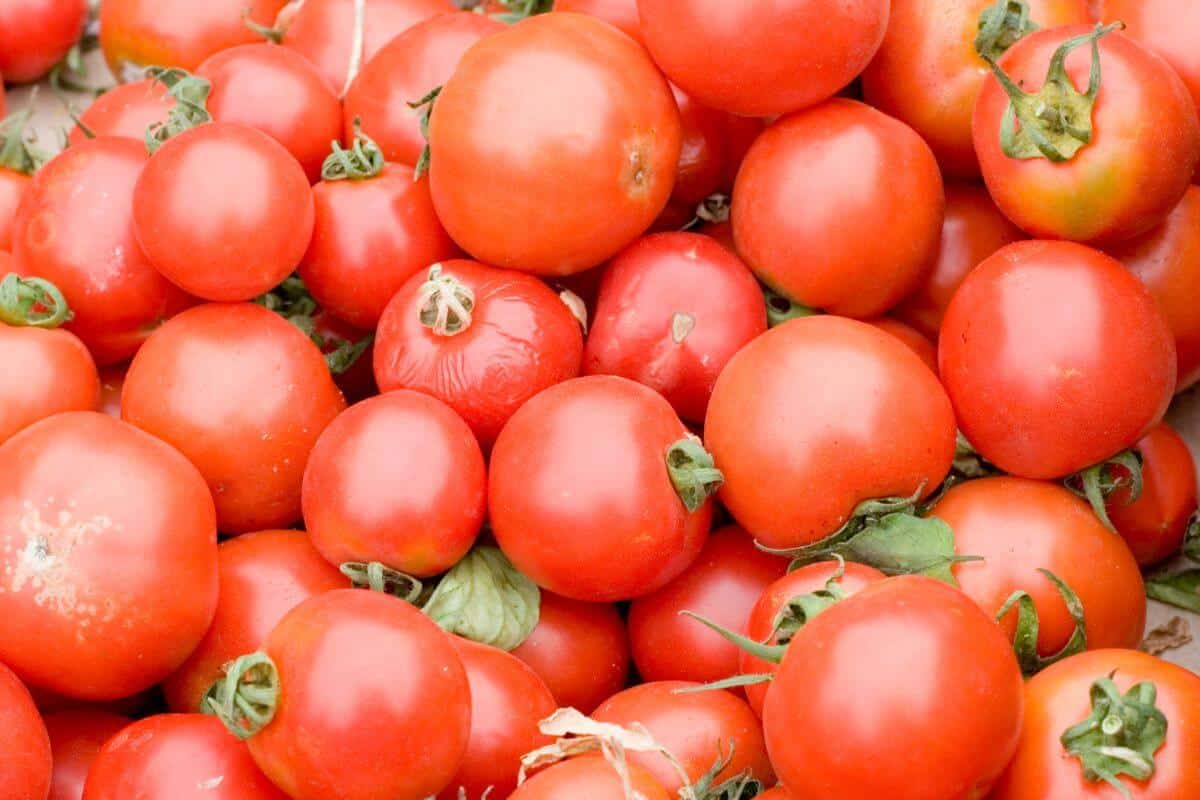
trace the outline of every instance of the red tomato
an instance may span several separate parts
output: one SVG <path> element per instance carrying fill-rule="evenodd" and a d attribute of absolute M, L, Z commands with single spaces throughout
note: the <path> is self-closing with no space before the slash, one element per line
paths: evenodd
<path fill-rule="evenodd" d="M 957 436 L 952 408 L 935 375 L 900 341 L 864 323 L 837 317 L 816 316 L 788 322 L 757 338 L 733 357 L 716 383 L 705 424 L 706 443 L 725 478 L 720 498 L 738 521 L 759 542 L 772 547 L 793 547 L 816 542 L 838 530 L 862 501 L 932 493 L 948 472 Z M 821 487 L 819 492 L 797 491 L 797 487 Z"/>
<path fill-rule="evenodd" d="M 547 683 L 559 707 L 572 707 L 586 714 L 626 685 L 630 662 L 630 647 L 624 622 L 614 605 L 580 602 L 542 591 L 539 620 L 532 633 L 511 653 L 531 667 Z"/>
<path fill-rule="evenodd" d="M 766 330 L 766 317 L 761 288 L 738 257 L 710 238 L 694 233 L 663 233 L 644 237 L 623 251 L 606 269 L 584 355 L 585 374 L 614 374 L 634 380 L 660 392 L 684 419 L 699 422 L 704 418 L 712 388 L 725 365 L 740 348 Z"/>
<path fill-rule="evenodd" d="M 438 15 L 414 25 L 387 43 L 366 64 L 350 86 L 344 98 L 344 138 L 351 142 L 355 135 L 355 120 L 359 121 L 363 132 L 374 140 L 388 161 L 408 165 L 416 165 L 427 143 L 420 129 L 419 117 L 409 105 L 426 96 L 431 90 L 443 86 L 453 74 L 463 54 L 478 41 L 505 28 L 504 24 L 485 14 L 458 12 Z"/>
<path fill-rule="evenodd" d="M 841 800 L 984 798 L 1015 751 L 1021 734 L 1023 680 L 1009 642 L 992 619 L 957 589 L 927 577 L 901 576 L 876 583 L 816 617 L 793 639 L 766 697 L 763 720 L 769 756 L 782 782 L 799 797 L 837 797 Z"/>
<path fill-rule="evenodd" d="M 203 697 L 213 683 L 223 676 L 222 667 L 236 657 L 259 648 L 276 624 L 296 605 L 314 595 L 348 586 L 348 579 L 321 557 L 304 532 L 291 530 L 273 530 L 246 534 L 223 542 L 218 549 L 219 598 L 213 622 L 204 637 L 185 663 L 162 684 L 169 708 L 176 713 L 194 713 L 200 710 Z"/>
<path fill-rule="evenodd" d="M 72 127 L 68 136 L 69 146 L 74 147 L 82 144 L 95 136 L 117 136 L 135 139 L 142 145 L 148 127 L 153 124 L 165 122 L 168 114 L 175 104 L 174 99 L 168 95 L 166 87 L 150 78 L 116 86 L 101 95 L 78 116 L 78 123 Z"/>
<path fill-rule="evenodd" d="M 1100 0 L 1100 19 L 1107 22 L 1124 21 L 1126 33 L 1139 41 L 1164 58 L 1183 80 L 1195 104 L 1200 105 L 1200 56 L 1193 45 L 1200 30 L 1200 6 L 1182 0 Z"/>
<path fill-rule="evenodd" d="M 889 317 L 878 317 L 865 321 L 870 325 L 893 336 L 908 347 L 936 374 L 937 370 L 937 347 L 924 334 L 903 322 Z"/>
<path fill-rule="evenodd" d="M 327 365 L 311 341 L 287 321 L 259 306 L 209 304 L 190 310 L 162 328 L 131 363 L 122 396 L 122 418 L 175 446 L 199 468 L 213 492 L 221 531 L 239 533 L 292 524 L 301 516 L 301 480 L 309 454 L 322 430 L 346 405 L 332 380 Z"/>
<path fill-rule="evenodd" d="M 643 49 L 608 25 L 583 15 L 548 14 L 532 17 L 478 43 L 467 52 L 437 100 L 430 127 L 432 193 L 437 212 L 453 238 L 479 261 L 545 275 L 565 275 L 585 270 L 610 258 L 649 227 L 668 201 L 680 153 L 680 122 L 670 88 Z"/>
<path fill-rule="evenodd" d="M 157 683 L 178 667 L 199 642 L 211 620 L 217 603 L 216 526 L 211 500 L 196 469 L 168 445 L 124 423 L 94 412 L 68 412 L 37 422 L 0 446 L 0 589 L 0 658 L 32 683 L 75 698 L 101 700 L 125 697 Z"/>
<path fill-rule="evenodd" d="M 1200 775 L 1194 767 L 1200 757 L 1200 731 L 1193 722 L 1200 703 L 1200 679 L 1194 673 L 1146 654 L 1127 650 L 1107 650 L 1081 654 L 1046 669 L 1027 683 L 1025 723 L 1017 753 L 992 797 L 996 800 L 1041 800 L 1061 797 L 1095 800 L 1117 796 L 1116 790 L 1106 782 L 1085 780 L 1080 760 L 1066 752 L 1060 738 L 1070 728 L 1088 719 L 1092 712 L 1089 694 L 1095 682 L 1110 676 L 1119 692 L 1128 692 L 1134 685 L 1148 681 L 1156 690 L 1154 704 L 1166 718 L 1167 736 L 1153 755 L 1154 775 L 1144 782 L 1122 774 L 1118 778 L 1135 800 L 1180 800 L 1200 795 Z M 1114 747 L 1128 746 L 1119 732 L 1111 738 Z"/>
<path fill-rule="evenodd" d="M 5 748 L 0 757 L 0 796 L 8 800 L 43 800 L 47 798 L 51 783 L 51 748 L 46 728 L 29 692 L 11 670 L 0 663 L 0 724 L 5 733 Z"/>
<path fill-rule="evenodd" d="M 1111 242 L 1137 235 L 1162 222 L 1183 196 L 1200 156 L 1200 129 L 1196 109 L 1182 81 L 1164 61 L 1126 35 L 1113 31 L 1098 41 L 1102 75 L 1094 109 L 1084 108 L 1071 112 L 1081 140 L 1044 122 L 1045 134 L 1060 161 L 1051 161 L 1020 136 L 1011 151 L 1021 156 L 1009 157 L 1002 145 L 1001 124 L 1011 101 L 997 80 L 989 78 L 980 94 L 973 120 L 973 138 L 987 188 L 1001 210 L 1020 227 L 1035 237 Z M 1011 79 L 1026 93 L 1041 91 L 1053 53 L 1067 40 L 1090 33 L 1086 26 L 1070 26 L 1034 32 L 1011 48 L 999 62 Z M 1092 64 L 1091 47 L 1079 46 L 1067 58 L 1064 80 L 1086 89 Z M 1052 101 L 1044 116 L 1048 120 L 1055 116 L 1057 105 Z M 1027 93 L 1025 105 L 1044 102 Z"/>
<path fill-rule="evenodd" d="M 1149 431 L 1135 446 L 1142 458 L 1142 475 L 1144 483 L 1141 494 L 1136 501 L 1130 502 L 1131 492 L 1129 487 L 1119 488 L 1108 500 L 1107 511 L 1111 521 L 1129 546 L 1140 565 L 1150 566 L 1170 558 L 1178 552 L 1183 542 L 1189 519 L 1197 507 L 1196 468 L 1186 442 L 1167 423 L 1161 423 Z"/>
<path fill-rule="evenodd" d="M 553 6 L 554 11 L 586 14 L 601 19 L 641 42 L 641 32 L 637 0 L 556 0 Z"/>
<path fill-rule="evenodd" d="M 1025 238 L 1024 234 L 997 209 L 984 187 L 973 183 L 951 181 L 945 184 L 946 208 L 939 246 L 933 268 L 912 294 L 896 308 L 893 314 L 932 340 L 937 340 L 945 310 L 957 289 L 970 270 L 1005 245 Z"/>
<path fill-rule="evenodd" d="M 741 117 L 708 108 L 676 87 L 671 87 L 680 112 L 682 129 L 681 152 L 670 203 L 692 208 L 708 197 L 721 189 L 730 190 L 741 162 L 755 137 L 763 130 L 762 120 Z"/>
<path fill-rule="evenodd" d="M 1064 242 L 1015 242 L 997 252 L 968 274 L 948 308 L 940 335 L 940 375 L 952 400 L 962 432 L 984 458 L 1007 472 L 1031 478 L 1059 478 L 1100 462 L 1129 447 L 1162 418 L 1175 388 L 1175 352 L 1170 330 L 1146 288 L 1115 260 L 1085 246 Z"/>
<path fill-rule="evenodd" d="M 335 382 L 349 403 L 354 403 L 378 394 L 372 370 L 373 352 L 373 338 L 353 364 L 344 372 L 334 375 Z M 373 335 L 370 331 L 362 331 L 341 321 L 327 312 L 319 310 L 312 318 L 314 334 L 321 337 L 324 343 L 322 351 L 326 356 L 342 347 L 346 343 L 356 344 Z"/>
<path fill-rule="evenodd" d="M 150 262 L 168 279 L 193 295 L 216 301 L 249 300 L 273 288 L 297 267 L 308 246 L 314 225 L 314 200 L 304 171 L 288 151 L 268 135 L 244 125 L 216 122 L 190 129 L 168 140 L 147 164 L 134 190 L 133 213 L 137 239 Z"/>
<path fill-rule="evenodd" d="M 615 767 L 597 754 L 569 759 L 537 773 L 510 795 L 510 800 L 561 800 L 565 798 L 586 798 L 590 800 L 629 800 L 622 780 Z M 674 796 L 662 787 L 650 772 L 635 764 L 628 764 L 629 787 L 640 800 L 673 800 Z"/>
<path fill-rule="evenodd" d="M 41 77 L 60 61 L 80 38 L 88 15 L 88 0 L 16 0 L 0 5 L 0 71 L 8 82 L 25 83 L 34 81 Z"/>
<path fill-rule="evenodd" d="M 712 521 L 712 504 L 706 499 L 690 513 L 673 483 L 667 467 L 668 454 L 688 433 L 663 397 L 639 384 L 611 376 L 592 376 L 565 381 L 544 391 L 523 405 L 504 427 L 492 451 L 489 491 L 490 520 L 498 543 L 516 567 L 546 589 L 577 599 L 596 602 L 628 599 L 655 591 L 684 571 L 700 552 Z"/>
<path fill-rule="evenodd" d="M 641 678 L 650 681 L 683 680 L 704 683 L 725 679 L 738 672 L 739 649 L 724 638 L 680 613 L 688 610 L 733 631 L 741 631 L 754 604 L 770 584 L 783 576 L 787 567 L 787 560 L 759 551 L 745 532 L 734 525 L 714 532 L 709 538 L 699 556 L 688 569 L 660 590 L 633 601 L 629 614 L 629 629 L 634 660 Z"/>
<path fill-rule="evenodd" d="M 414 182 L 410 168 L 388 164 L 379 175 L 367 179 L 328 180 L 318 183 L 313 190 L 316 208 L 315 226 L 309 247 L 299 266 L 300 275 L 321 307 L 350 324 L 369 331 L 378 325 L 385 306 L 411 276 L 427 270 L 431 264 L 458 256 L 459 250 L 442 227 L 434 211 L 427 177 Z"/>
<path fill-rule="evenodd" d="M 79 710 L 55 713 L 45 716 L 45 724 L 49 734 L 53 761 L 52 781 L 48 800 L 81 800 L 89 768 L 106 742 L 132 722 L 126 717 L 102 711 Z"/>
<path fill-rule="evenodd" d="M 156 272 L 140 248 L 134 232 L 134 188 L 147 162 L 144 143 L 125 138 L 103 137 L 73 146 L 39 170 L 18 210 L 13 227 L 13 253 L 20 273 L 48 279 L 63 292 L 75 317 L 66 327 L 81 338 L 101 366 L 129 358 L 163 321 L 195 302 Z"/>
<path fill-rule="evenodd" d="M 405 388 L 426 392 L 446 402 L 466 421 L 485 449 L 489 449 L 512 414 L 538 392 L 578 375 L 583 347 L 579 323 L 562 300 L 542 282 L 530 276 L 465 260 L 450 260 L 409 279 L 389 302 L 378 327 L 374 361 L 375 378 L 383 391 Z"/>
<path fill-rule="evenodd" d="M 120 403 L 126 372 L 126 366 L 105 368 L 99 375 L 99 400 L 96 409 L 115 418 L 120 418 Z"/>
<path fill-rule="evenodd" d="M 765 784 L 773 781 L 774 773 L 766 752 L 760 721 L 743 700 L 726 691 L 679 692 L 697 688 L 701 684 L 682 681 L 660 681 L 635 686 L 615 695 L 602 704 L 593 715 L 596 720 L 628 727 L 637 724 L 644 726 L 655 740 L 675 757 L 693 784 L 710 771 L 719 760 L 729 758 L 728 765 L 715 777 L 714 785 L 748 771 Z M 664 788 L 673 793 L 681 789 L 681 776 L 663 755 L 655 753 L 628 753 L 629 761 L 647 769 Z"/>
<path fill-rule="evenodd" d="M 732 5 L 716 0 L 638 0 L 642 35 L 650 52 L 672 82 L 708 106 L 747 116 L 764 116 L 782 114 L 813 105 L 831 96 L 853 80 L 870 61 L 884 37 L 888 16 L 888 0 L 848 0 L 835 4 L 796 0 L 748 0 Z"/>
<path fill-rule="evenodd" d="M 731 212 L 736 248 L 761 281 L 794 301 L 840 315 L 864 318 L 884 313 L 920 285 L 935 256 L 944 215 L 944 195 L 938 166 L 929 148 L 911 128 L 856 101 L 839 98 L 774 123 L 754 142 L 737 177 Z"/>
<path fill-rule="evenodd" d="M 785 787 L 780 786 L 769 790 L 757 796 L 757 800 L 795 800 L 794 796 L 789 793 Z"/>
<path fill-rule="evenodd" d="M 6 366 L 0 377 L 0 443 L 33 422 L 64 411 L 96 409 L 99 390 L 99 380 L 93 359 L 79 339 L 67 331 L 27 327 L 11 327 L 0 323 L 0 358 Z"/>
<path fill-rule="evenodd" d="M 198 714 L 165 714 L 148 717 L 126 727 L 103 746 L 89 769 L 82 800 L 182 800 L 194 797 L 215 800 L 286 800 L 285 796 L 258 770 L 245 745 L 228 733 L 216 718 Z"/>
<path fill-rule="evenodd" d="M 320 179 L 322 165 L 330 149 L 330 142 L 341 139 L 341 106 L 337 97 L 319 72 L 307 59 L 288 49 L 262 43 L 243 45 L 224 50 L 206 59 L 196 70 L 196 74 L 209 80 L 213 86 L 206 105 L 215 121 L 246 125 L 267 134 L 281 144 L 302 166 L 311 184 Z"/>
<path fill-rule="evenodd" d="M 13 246 L 13 232 L 16 212 L 31 182 L 31 177 L 15 170 L 0 166 L 0 249 L 11 250 Z"/>

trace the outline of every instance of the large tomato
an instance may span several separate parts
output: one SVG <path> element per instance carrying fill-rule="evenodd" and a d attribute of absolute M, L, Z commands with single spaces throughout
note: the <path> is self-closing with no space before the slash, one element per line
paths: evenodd
<path fill-rule="evenodd" d="M 938 166 L 928 146 L 911 128 L 859 102 L 839 98 L 779 120 L 758 137 L 746 157 L 735 183 L 731 213 L 737 251 L 763 283 L 796 302 L 844 316 L 869 317 L 888 311 L 921 283 L 935 257 L 944 217 L 944 194 Z"/>
<path fill-rule="evenodd" d="M 681 131 L 677 108 L 668 85 L 644 50 L 628 37 L 592 17 L 574 14 L 548 14 L 533 17 L 479 42 L 467 52 L 436 101 L 430 124 L 432 194 L 437 212 L 452 237 L 479 261 L 545 275 L 565 275 L 591 268 L 614 255 L 649 227 L 669 199 L 679 158 Z"/>
<path fill-rule="evenodd" d="M 630 796 L 625 787 L 621 772 L 599 755 L 588 755 L 569 759 L 537 773 L 510 795 L 510 800 L 562 800 L 566 798 L 586 798 L 590 800 L 627 800 Z M 675 796 L 662 787 L 650 772 L 635 764 L 627 764 L 628 786 L 640 800 L 672 800 Z"/>
<path fill-rule="evenodd" d="M 1131 446 L 1163 416 L 1175 387 L 1176 358 L 1170 331 L 1148 290 L 1117 261 L 1085 246 L 1066 242 L 1031 241 L 1014 243 L 1000 250 L 968 274 L 950 304 L 940 333 L 940 375 L 953 402 L 961 431 L 984 458 L 1007 472 L 1031 478 L 1058 478 L 1098 463 Z"/>
<path fill-rule="evenodd" d="M 0 796 L 6 800 L 46 800 L 50 787 L 52 770 L 51 747 L 46 728 L 29 692 L 10 669 L 0 663 L 0 724 L 5 733 L 5 748 L 0 754 Z"/>
<path fill-rule="evenodd" d="M 1150 566 L 1170 558 L 1178 552 L 1183 542 L 1189 520 L 1197 505 L 1196 468 L 1186 442 L 1167 423 L 1161 423 L 1150 430 L 1135 446 L 1141 456 L 1143 485 L 1138 499 L 1132 500 L 1132 489 L 1127 486 L 1118 488 L 1108 500 L 1107 512 L 1113 524 L 1129 546 L 1140 565 Z"/>
<path fill-rule="evenodd" d="M 0 72 L 7 81 L 21 83 L 34 81 L 41 77 L 63 58 L 82 35 L 88 14 L 88 0 L 11 0 L 0 5 Z"/>
<path fill-rule="evenodd" d="M 207 304 L 184 313 L 159 330 L 130 366 L 122 395 L 122 418 L 175 446 L 197 466 L 212 490 L 222 532 L 238 533 L 288 525 L 301 518 L 301 482 L 308 456 L 322 430 L 346 406 L 323 357 L 306 336 L 284 319 L 260 306 L 249 304 Z"/>
<path fill-rule="evenodd" d="M 175 104 L 174 98 L 169 95 L 166 87 L 154 80 L 144 79 L 117 86 L 105 92 L 79 114 L 76 125 L 71 128 L 68 139 L 71 148 L 80 145 L 92 138 L 102 136 L 116 136 L 134 139 L 142 145 L 148 127 L 153 124 L 165 122 L 168 114 Z"/>
<path fill-rule="evenodd" d="M 178 667 L 199 642 L 211 620 L 218 600 L 216 526 L 211 497 L 194 467 L 166 444 L 120 421 L 95 412 L 68 412 L 37 422 L 0 446 L 0 589 L 0 660 L 40 687 L 76 698 L 101 700 L 125 697 L 157 683 Z"/>
<path fill-rule="evenodd" d="M 50 740 L 53 762 L 52 780 L 48 800 L 81 800 L 88 771 L 104 744 L 132 722 L 126 717 L 109 712 L 94 710 L 59 711 L 44 717 Z"/>
<path fill-rule="evenodd" d="M 70 332 L 32 327 L 15 327 L 0 323 L 0 358 L 6 366 L 0 377 L 0 442 L 5 441 L 18 431 L 36 421 L 60 412 L 92 410 L 96 407 L 99 394 L 99 379 L 94 361 L 81 341 Z"/>
<path fill-rule="evenodd" d="M 1123 21 L 1128 35 L 1144 44 L 1161 56 L 1170 64 L 1182 79 L 1195 103 L 1200 106 L 1200 55 L 1194 45 L 1200 30 L 1200 6 L 1186 0 L 1099 0 L 1101 20 L 1107 22 Z"/>

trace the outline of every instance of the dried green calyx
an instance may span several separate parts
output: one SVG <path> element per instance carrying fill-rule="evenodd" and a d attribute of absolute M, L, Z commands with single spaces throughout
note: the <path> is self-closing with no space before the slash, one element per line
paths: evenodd
<path fill-rule="evenodd" d="M 975 49 L 985 60 L 995 61 L 1014 44 L 1026 35 L 1038 29 L 1037 25 L 1031 18 L 1027 0 L 999 0 L 981 13 L 978 23 L 978 33 L 974 42 Z"/>
<path fill-rule="evenodd" d="M 71 320 L 73 316 L 61 291 L 51 282 L 38 278 L 25 278 L 11 272 L 0 281 L 0 323 L 16 327 L 55 328 Z"/>

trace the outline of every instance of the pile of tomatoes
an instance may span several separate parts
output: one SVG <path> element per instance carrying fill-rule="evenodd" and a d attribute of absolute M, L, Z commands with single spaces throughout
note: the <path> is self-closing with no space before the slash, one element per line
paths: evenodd
<path fill-rule="evenodd" d="M 60 148 L 10 101 L 0 148 L 0 800 L 1083 800 L 1200 800 L 1200 676 L 1156 656 L 1187 639 L 1184 618 L 1144 642 L 1148 596 L 1200 612 L 1200 523 L 1192 455 L 1163 417 L 1175 395 L 1200 381 L 1200 4 L 1184 0 L 108 0 L 0 0 L 0 72 L 8 82 L 90 89 L 94 102 L 63 98 L 74 122 Z M 117 84 L 82 71 L 87 47 L 100 47 Z"/>

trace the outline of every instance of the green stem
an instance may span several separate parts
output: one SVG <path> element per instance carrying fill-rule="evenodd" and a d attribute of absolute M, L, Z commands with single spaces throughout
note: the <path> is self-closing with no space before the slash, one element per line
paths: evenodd
<path fill-rule="evenodd" d="M 982 12 L 978 21 L 978 33 L 974 42 L 975 50 L 986 60 L 991 62 L 999 59 L 1001 55 L 1020 39 L 1039 28 L 1030 17 L 1030 11 L 1027 0 L 998 0 Z"/>
<path fill-rule="evenodd" d="M 243 740 L 248 739 L 270 723 L 276 713 L 279 694 L 279 673 L 274 663 L 265 652 L 255 652 L 238 658 L 226 666 L 224 677 L 213 684 L 206 693 L 201 703 L 201 712 L 215 715 L 236 738 Z"/>
<path fill-rule="evenodd" d="M 427 143 L 420 155 L 414 171 L 414 181 L 418 180 L 429 170 L 431 162 L 431 150 L 429 144 L 429 131 L 430 121 L 438 98 L 444 87 L 438 86 L 419 99 L 408 103 L 409 107 L 418 112 L 419 123 L 421 135 Z"/>
<path fill-rule="evenodd" d="M 1038 612 L 1031 596 L 1024 590 L 1015 591 L 1003 605 L 997 615 L 997 621 L 1001 620 L 1016 606 L 1018 615 L 1016 633 L 1014 639 L 1014 650 L 1025 677 L 1031 677 L 1052 664 L 1086 650 L 1087 641 L 1084 608 L 1077 594 L 1060 578 L 1048 570 L 1038 569 L 1040 573 L 1052 582 L 1066 604 L 1075 626 L 1071 637 L 1059 652 L 1044 658 L 1039 655 L 1038 646 L 1040 623 Z"/>
<path fill-rule="evenodd" d="M 11 272 L 0 281 L 0 322 L 15 327 L 55 328 L 71 320 L 73 316 L 61 291 L 51 282 L 38 278 L 23 278 Z"/>
<path fill-rule="evenodd" d="M 715 465 L 713 458 L 704 448 L 697 438 L 689 435 L 672 444 L 666 454 L 666 465 L 670 479 L 686 509 L 690 512 L 695 512 L 711 497 L 716 493 L 725 480 L 723 474 Z"/>
<path fill-rule="evenodd" d="M 728 641 L 747 653 L 764 661 L 776 664 L 780 663 L 787 649 L 786 645 L 768 645 L 757 642 L 747 637 L 730 630 L 700 615 L 685 609 L 679 613 L 695 620 L 709 628 Z"/>
<path fill-rule="evenodd" d="M 768 325 L 772 328 L 792 320 L 812 316 L 820 313 L 816 310 L 797 303 L 768 287 L 763 287 L 763 293 L 767 311 Z"/>
<path fill-rule="evenodd" d="M 1128 503 L 1136 502 L 1140 496 L 1144 486 L 1141 454 L 1135 448 L 1122 452 L 1105 461 L 1087 468 L 1065 479 L 1064 486 L 1087 501 L 1098 518 L 1110 531 L 1117 532 L 1109 516 L 1107 506 L 1109 499 L 1119 488 L 1130 487 Z"/>
<path fill-rule="evenodd" d="M 496 0 L 508 10 L 503 13 L 494 14 L 493 17 L 499 21 L 510 24 L 514 24 L 534 15 L 547 13 L 553 9 L 554 0 Z"/>
<path fill-rule="evenodd" d="M 1061 743 L 1067 753 L 1080 761 L 1085 779 L 1093 783 L 1104 781 L 1130 800 L 1133 794 L 1119 776 L 1127 775 L 1139 781 L 1149 780 L 1155 773 L 1154 755 L 1167 738 L 1168 720 L 1156 704 L 1157 695 L 1156 686 L 1150 682 L 1139 683 L 1122 696 L 1110 676 L 1095 680 L 1090 691 L 1092 713 L 1087 719 L 1071 727 L 1062 734 Z"/>
<path fill-rule="evenodd" d="M 355 588 L 362 588 L 396 597 L 410 603 L 415 603 L 422 593 L 423 585 L 421 581 L 414 577 L 388 567 L 379 562 L 346 562 L 339 566 L 341 573 L 349 579 Z"/>
<path fill-rule="evenodd" d="M 337 140 L 331 142 L 332 152 L 323 163 L 321 178 L 327 181 L 348 180 L 366 180 L 377 176 L 385 169 L 385 158 L 377 144 L 361 130 L 359 121 L 356 117 L 353 124 L 355 138 L 349 150 L 343 148 Z"/>
<path fill-rule="evenodd" d="M 145 142 L 148 152 L 152 155 L 164 143 L 174 136 L 192 128 L 211 122 L 212 118 L 206 106 L 212 85 L 208 80 L 178 68 L 148 67 L 145 75 L 168 89 L 166 96 L 174 99 L 175 103 L 169 111 L 166 121 L 150 125 L 145 134 Z"/>
<path fill-rule="evenodd" d="M 475 300 L 473 291 L 453 275 L 443 273 L 442 264 L 434 264 L 430 269 L 427 279 L 418 289 L 418 311 L 421 324 L 428 328 L 437 336 L 453 336 L 464 332 L 471 326 Z"/>

